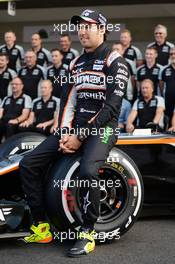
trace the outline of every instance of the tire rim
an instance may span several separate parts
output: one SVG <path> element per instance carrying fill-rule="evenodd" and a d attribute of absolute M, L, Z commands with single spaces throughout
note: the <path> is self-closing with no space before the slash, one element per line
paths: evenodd
<path fill-rule="evenodd" d="M 103 167 L 100 171 L 100 176 L 106 183 L 108 179 L 112 183 L 113 181 L 113 187 L 111 188 L 106 184 L 102 186 L 101 184 L 100 189 L 101 193 L 100 206 L 100 214 L 97 223 L 107 223 L 112 221 L 120 216 L 126 208 L 128 204 L 129 196 L 128 184 L 124 177 L 117 171 L 110 167 Z M 76 204 L 76 210 L 74 214 L 74 218 L 80 222 L 82 222 L 81 211 L 81 207 L 80 188 L 69 188 L 72 194 L 75 198 Z M 72 179 L 77 179 L 76 174 L 77 176 L 78 170 L 79 169 L 77 169 L 72 176 Z M 119 186 L 116 186 L 116 180 Z"/>

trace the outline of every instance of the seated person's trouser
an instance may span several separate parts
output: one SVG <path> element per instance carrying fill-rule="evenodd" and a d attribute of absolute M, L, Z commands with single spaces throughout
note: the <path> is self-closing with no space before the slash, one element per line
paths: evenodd
<path fill-rule="evenodd" d="M 25 156 L 20 163 L 20 173 L 22 181 L 24 191 L 26 195 L 28 203 L 31 209 L 33 217 L 36 222 L 45 220 L 45 210 L 43 202 L 43 187 L 44 175 L 51 162 L 54 158 L 58 158 L 65 154 L 58 152 L 60 136 L 51 135 L 43 142 L 31 152 Z M 113 134 L 113 135 L 109 137 L 107 142 L 103 143 L 104 140 L 99 136 L 90 136 L 84 141 L 80 150 L 82 157 L 80 167 L 79 179 L 83 180 L 89 180 L 89 184 L 95 181 L 99 181 L 99 176 L 98 172 L 100 167 L 104 164 L 104 162 L 108 156 L 109 152 L 116 142 L 117 136 Z M 82 193 L 85 203 L 82 205 L 84 225 L 93 227 L 99 215 L 100 188 L 93 185 L 89 188 L 83 188 Z"/>
<path fill-rule="evenodd" d="M 17 134 L 17 130 L 18 126 L 17 124 L 9 124 L 8 121 L 2 120 L 0 120 L 0 143 L 1 141 L 3 136 L 5 136 L 5 138 L 7 138 L 15 134 L 16 132 Z"/>

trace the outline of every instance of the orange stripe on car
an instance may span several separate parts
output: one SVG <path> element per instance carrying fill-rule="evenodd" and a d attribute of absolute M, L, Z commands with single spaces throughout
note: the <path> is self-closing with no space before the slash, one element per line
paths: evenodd
<path fill-rule="evenodd" d="M 2 176 L 3 175 L 11 172 L 19 169 L 19 165 L 17 165 L 11 168 L 8 168 L 5 170 L 0 171 L 0 176 Z"/>
<path fill-rule="evenodd" d="M 148 138 L 149 139 L 117 139 L 119 140 L 115 143 L 118 145 L 134 145 L 151 144 L 175 144 L 175 138 L 165 138 L 161 139 L 163 138 L 152 139 Z"/>

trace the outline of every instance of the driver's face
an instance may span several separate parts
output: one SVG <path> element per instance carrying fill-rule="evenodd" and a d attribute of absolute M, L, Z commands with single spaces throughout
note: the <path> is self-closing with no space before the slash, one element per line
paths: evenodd
<path fill-rule="evenodd" d="M 83 22 L 78 25 L 78 36 L 81 43 L 84 48 L 91 48 L 96 47 L 104 34 L 104 30 L 99 28 L 97 24 L 94 24 L 86 22 Z"/>

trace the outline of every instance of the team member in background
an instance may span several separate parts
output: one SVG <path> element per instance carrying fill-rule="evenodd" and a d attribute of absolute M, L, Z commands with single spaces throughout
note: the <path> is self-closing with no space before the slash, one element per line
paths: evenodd
<path fill-rule="evenodd" d="M 82 215 L 83 223 L 78 235 L 78 239 L 73 247 L 69 250 L 68 255 L 74 257 L 87 254 L 95 249 L 94 230 L 94 226 L 99 216 L 100 197 L 99 174 L 99 169 L 104 163 L 116 141 L 118 134 L 116 131 L 118 124 L 118 119 L 123 97 L 125 93 L 129 76 L 128 69 L 125 60 L 115 51 L 111 52 L 104 41 L 106 32 L 107 19 L 100 13 L 94 10 L 85 10 L 81 15 L 72 17 L 71 23 L 78 25 L 78 34 L 81 44 L 85 50 L 83 54 L 72 61 L 70 67 L 70 71 L 74 78 L 63 114 L 60 131 L 65 131 L 64 135 L 58 132 L 54 135 L 50 136 L 29 154 L 26 155 L 20 163 L 20 171 L 23 188 L 34 219 L 34 223 L 31 227 L 32 234 L 24 239 L 27 243 L 38 242 L 50 242 L 52 237 L 45 213 L 43 181 L 48 164 L 55 158 L 60 158 L 64 155 L 69 153 L 71 159 L 71 154 L 81 150 L 80 172 L 78 178 L 88 182 L 88 188 L 82 188 L 81 197 L 82 201 Z M 78 133 L 71 134 L 72 128 L 78 129 Z M 101 137 L 100 128 L 104 128 L 105 132 Z M 91 186 L 95 179 L 97 186 Z M 93 127 L 97 133 L 95 135 L 92 133 Z M 99 75 L 103 77 L 103 82 Z"/>
<path fill-rule="evenodd" d="M 60 104 L 60 99 L 56 98 L 57 97 L 52 96 L 52 83 L 48 80 L 44 80 L 41 84 L 41 97 L 33 100 L 33 104 L 32 109 L 30 113 L 29 118 L 20 124 L 19 129 L 21 131 L 29 131 L 38 132 L 42 133 L 46 135 L 49 135 L 52 130 L 51 129 L 54 123 L 54 117 L 58 117 L 59 110 Z"/>
<path fill-rule="evenodd" d="M 129 102 L 133 102 L 133 99 L 137 96 L 134 94 L 138 94 L 136 92 L 136 85 L 135 81 L 136 69 L 134 61 L 131 60 L 127 58 L 125 58 L 125 59 L 127 63 L 128 69 L 130 74 L 130 78 L 129 79 L 126 93 L 125 97 Z M 122 57 L 124 53 L 124 48 L 122 44 L 123 43 L 117 42 L 112 45 L 112 50 L 116 50 Z"/>
<path fill-rule="evenodd" d="M 47 79 L 49 79 L 52 83 L 53 88 L 52 95 L 58 98 L 62 97 L 61 96 L 61 91 L 63 87 L 62 83 L 66 82 L 66 78 L 68 77 L 68 71 L 64 68 L 62 66 L 62 62 L 63 56 L 59 49 L 54 49 L 51 51 L 52 61 L 52 65 L 48 67 L 47 72 Z"/>
<path fill-rule="evenodd" d="M 164 25 L 160 25 L 160 24 L 156 26 L 154 30 L 155 41 L 149 44 L 148 47 L 152 47 L 156 48 L 156 49 L 158 53 L 157 59 L 157 63 L 163 66 L 167 65 L 168 64 L 170 49 L 174 47 L 174 44 L 171 43 L 166 40 L 167 38 L 167 29 Z"/>
<path fill-rule="evenodd" d="M 121 33 L 120 37 L 120 41 L 122 44 L 124 48 L 124 55 L 123 53 L 124 58 L 127 58 L 135 62 L 136 67 L 137 67 L 143 64 L 143 57 L 141 51 L 131 43 L 132 39 L 131 33 L 128 29 L 124 29 Z"/>
<path fill-rule="evenodd" d="M 24 93 L 28 95 L 32 98 L 32 100 L 40 96 L 40 84 L 43 79 L 47 79 L 45 77 L 45 72 L 43 68 L 39 65 L 37 65 L 37 59 L 36 54 L 32 51 L 27 51 L 25 55 L 25 60 L 26 66 L 22 68 L 19 72 L 19 76 L 22 80 L 24 84 Z"/>
<path fill-rule="evenodd" d="M 23 47 L 20 46 L 16 44 L 16 36 L 14 32 L 12 31 L 7 31 L 4 36 L 5 42 L 5 44 L 1 46 L 0 47 L 0 53 L 4 53 L 8 55 L 9 58 L 8 67 L 16 71 L 19 71 L 23 64 L 24 56 L 24 51 Z"/>
<path fill-rule="evenodd" d="M 163 95 L 165 99 L 165 106 L 166 110 L 165 112 L 166 114 L 169 118 L 170 121 L 172 118 L 175 102 L 175 47 L 170 49 L 170 64 L 163 68 L 163 69 L 160 73 L 159 80 L 160 78 L 160 87 Z"/>
<path fill-rule="evenodd" d="M 72 48 L 71 49 L 71 44 L 72 44 L 70 36 L 67 34 L 65 33 L 61 35 L 60 40 L 60 44 L 61 50 L 63 57 L 62 63 L 64 68 L 67 69 L 69 68 L 70 63 L 75 57 L 79 56 L 79 52 L 76 50 Z"/>
<path fill-rule="evenodd" d="M 159 76 L 160 72 L 163 68 L 164 67 L 156 63 L 157 54 L 157 50 L 155 48 L 151 47 L 149 48 L 147 48 L 145 52 L 145 64 L 137 68 L 136 76 L 138 93 L 140 93 L 140 85 L 143 80 L 148 79 L 152 80 L 154 84 L 154 94 L 156 95 L 160 94 L 159 87 Z"/>
<path fill-rule="evenodd" d="M 31 41 L 32 49 L 35 53 L 37 57 L 37 61 L 36 63 L 41 66 L 46 67 L 51 64 L 51 56 L 50 51 L 49 51 L 46 49 L 42 47 L 42 41 L 41 37 L 39 33 L 34 33 L 32 36 Z"/>
<path fill-rule="evenodd" d="M 17 76 L 17 73 L 13 70 L 8 67 L 9 58 L 7 54 L 3 53 L 0 53 L 0 99 L 5 99 L 3 98 L 12 93 L 11 88 L 11 80 Z"/>
<path fill-rule="evenodd" d="M 31 108 L 31 98 L 23 93 L 23 85 L 22 80 L 18 77 L 17 77 L 12 80 L 12 95 L 4 98 L 0 106 L 0 142 L 1 140 L 4 135 L 6 139 L 7 138 L 11 136 L 17 132 L 19 124 L 28 118 L 29 113 Z"/>
<path fill-rule="evenodd" d="M 145 79 L 141 84 L 141 98 L 140 98 L 135 101 L 130 114 L 128 117 L 126 128 L 127 132 L 131 133 L 135 129 L 134 122 L 137 117 L 137 122 L 136 127 L 139 128 L 145 128 L 147 123 L 152 122 L 159 125 L 162 129 L 164 127 L 164 123 L 163 121 L 164 115 L 165 105 L 163 97 L 158 96 L 154 95 L 154 85 L 152 81 L 148 79 Z"/>

